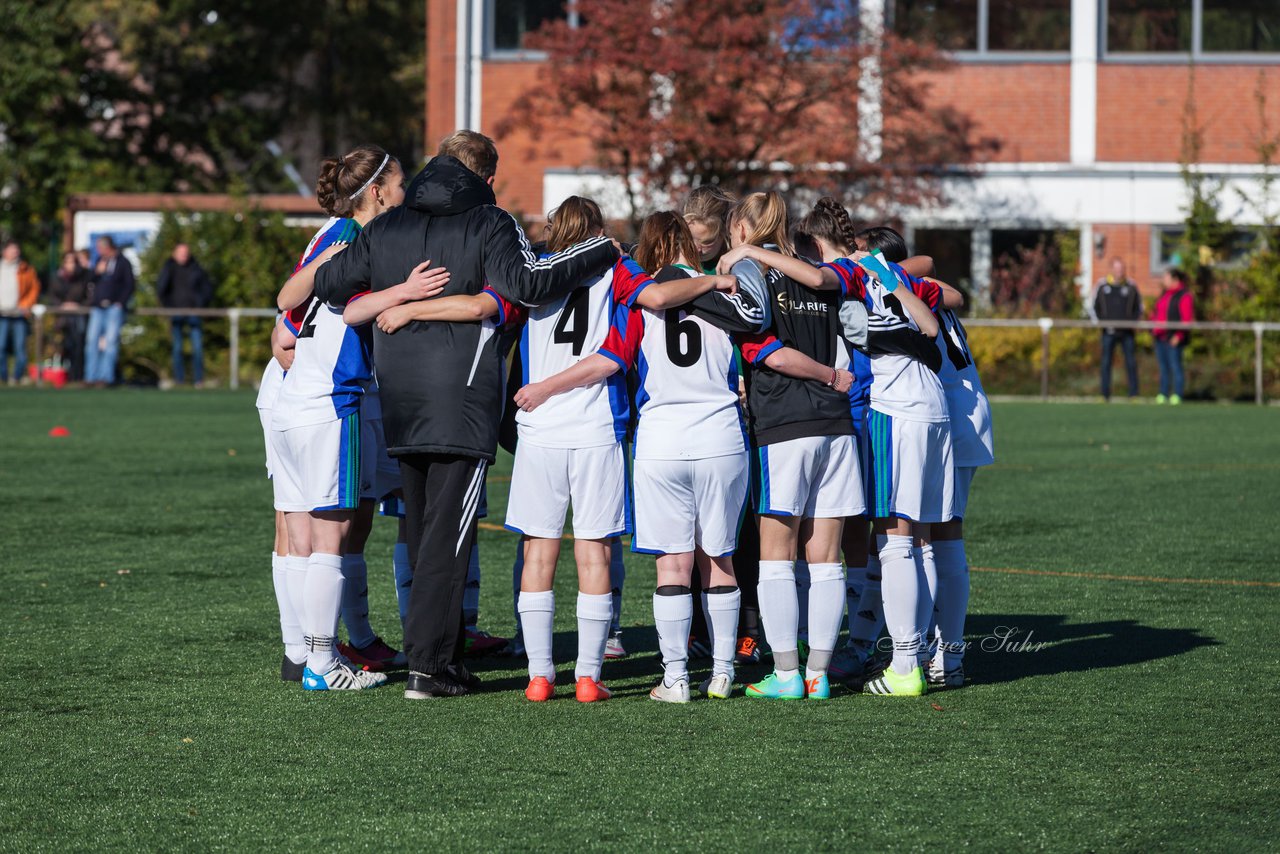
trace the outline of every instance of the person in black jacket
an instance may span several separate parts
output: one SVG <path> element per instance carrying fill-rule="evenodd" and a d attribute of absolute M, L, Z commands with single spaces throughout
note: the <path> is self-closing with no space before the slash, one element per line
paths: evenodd
<path fill-rule="evenodd" d="M 115 384 L 120 332 L 127 306 L 133 296 L 136 284 L 132 264 L 120 252 L 112 237 L 103 235 L 95 241 L 99 257 L 94 268 L 93 287 L 93 302 L 89 317 L 86 339 L 86 355 L 85 380 L 92 385 L 103 386 Z"/>
<path fill-rule="evenodd" d="M 462 603 L 478 501 L 487 466 L 494 460 L 504 391 L 497 337 L 482 324 L 416 321 L 394 335 L 374 330 L 374 353 L 388 450 L 401 464 L 410 555 L 415 570 L 404 638 L 411 671 L 404 696 L 411 699 L 463 695 L 480 684 L 461 663 L 463 626 Z M 372 220 L 350 247 L 316 272 L 315 296 L 339 307 L 361 292 L 382 290 L 403 282 L 423 260 L 449 270 L 451 278 L 442 295 L 479 294 L 486 284 L 512 303 L 534 306 L 564 296 L 589 276 L 601 274 L 619 259 L 618 249 L 605 236 L 587 240 L 549 259 L 537 260 L 516 220 L 496 205 L 492 185 L 499 157 L 492 141 L 478 132 L 460 131 L 443 140 L 437 154 L 410 183 L 405 204 Z"/>
<path fill-rule="evenodd" d="M 48 303 L 53 307 L 67 310 L 80 309 L 88 305 L 90 297 L 90 271 L 80 264 L 78 252 L 67 251 L 48 291 Z M 68 379 L 73 382 L 81 382 L 84 377 L 84 352 L 86 317 L 82 314 L 63 314 L 56 317 L 55 328 L 60 340 L 60 356 L 67 365 Z"/>
<path fill-rule="evenodd" d="M 1120 345 L 1124 357 L 1128 384 L 1128 396 L 1133 399 L 1138 393 L 1138 377 L 1135 347 L 1135 334 L 1134 329 L 1106 327 L 1106 321 L 1138 321 L 1142 319 L 1142 299 L 1134 282 L 1126 276 L 1125 264 L 1119 257 L 1111 260 L 1111 273 L 1096 284 L 1093 306 L 1096 319 L 1104 325 L 1102 337 L 1101 390 L 1104 399 L 1109 400 L 1111 395 L 1112 366 L 1115 346 Z"/>
<path fill-rule="evenodd" d="M 176 309 L 208 307 L 215 287 L 205 270 L 194 258 L 187 243 L 178 243 L 161 270 L 156 283 L 157 297 L 162 307 Z M 198 388 L 203 383 L 202 317 L 194 315 L 171 316 L 173 380 L 180 385 L 185 381 L 183 350 L 184 337 L 190 337 L 193 381 Z"/>

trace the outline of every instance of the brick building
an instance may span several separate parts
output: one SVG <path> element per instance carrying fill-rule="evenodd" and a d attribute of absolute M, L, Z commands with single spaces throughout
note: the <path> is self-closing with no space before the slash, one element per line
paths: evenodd
<path fill-rule="evenodd" d="M 1280 131 L 1280 1 L 1271 0 L 851 0 L 867 27 L 886 26 L 905 36 L 934 40 L 952 51 L 957 64 L 931 79 L 931 95 L 968 113 L 1000 147 L 973 179 L 949 179 L 945 204 L 909 213 L 905 225 L 921 250 L 937 256 L 943 272 L 983 293 L 990 280 L 993 258 L 1048 231 L 1078 231 L 1082 253 L 1081 284 L 1086 286 L 1104 272 L 1107 258 L 1120 256 L 1144 290 L 1154 291 L 1184 215 L 1186 192 L 1180 165 L 1188 106 L 1204 131 L 1199 170 L 1223 181 L 1223 215 L 1240 225 L 1257 224 L 1260 215 L 1241 199 L 1239 191 L 1258 198 L 1262 172 L 1257 151 L 1265 122 L 1272 136 Z M 426 140 L 429 146 L 459 126 L 491 133 L 513 101 L 535 82 L 541 57 L 523 48 L 524 36 L 551 16 L 575 16 L 591 0 L 427 0 Z M 594 171 L 591 148 L 582 138 L 569 135 L 535 146 L 517 136 L 502 140 L 503 164 L 497 187 L 500 203 L 535 219 L 572 192 L 602 193 L 610 181 Z"/>

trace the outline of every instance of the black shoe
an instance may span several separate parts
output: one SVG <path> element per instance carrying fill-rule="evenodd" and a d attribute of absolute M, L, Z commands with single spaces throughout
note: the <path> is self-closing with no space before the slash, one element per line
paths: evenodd
<path fill-rule="evenodd" d="M 450 665 L 447 670 L 448 676 L 457 683 L 463 686 L 469 691 L 476 691 L 481 687 L 482 681 L 468 670 L 463 664 L 459 663 Z"/>
<path fill-rule="evenodd" d="M 282 657 L 280 679 L 285 682 L 302 682 L 305 663 L 294 663 L 286 655 Z"/>
<path fill-rule="evenodd" d="M 411 671 L 406 682 L 405 699 L 427 699 L 463 696 L 469 693 L 467 687 L 455 681 L 447 675 L 438 675 L 421 673 L 416 671 Z"/>

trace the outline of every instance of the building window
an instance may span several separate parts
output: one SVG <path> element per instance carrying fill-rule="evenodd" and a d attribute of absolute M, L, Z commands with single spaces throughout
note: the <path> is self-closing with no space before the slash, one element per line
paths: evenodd
<path fill-rule="evenodd" d="M 1070 50 L 1071 29 L 1070 20 L 1070 0 L 988 0 L 987 47 L 989 51 L 1065 52 Z"/>
<path fill-rule="evenodd" d="M 1190 52 L 1192 45 L 1192 0 L 1108 0 L 1107 13 L 1107 42 L 1109 51 L 1119 53 L 1134 52 L 1139 53 Z"/>
<path fill-rule="evenodd" d="M 1106 0 L 1106 49 L 1109 54 L 1180 54 L 1198 58 L 1210 58 L 1216 54 L 1280 54 L 1280 0 Z"/>
<path fill-rule="evenodd" d="M 1257 229 L 1234 229 L 1225 237 L 1222 248 L 1214 252 L 1202 250 L 1201 264 L 1209 264 L 1221 268 L 1238 268 L 1247 265 L 1251 256 L 1260 246 L 1260 236 Z M 1179 253 L 1184 252 L 1183 239 L 1186 229 L 1182 226 L 1153 226 L 1151 230 L 1150 272 L 1154 275 L 1162 274 L 1167 268 L 1183 266 L 1183 260 Z"/>
<path fill-rule="evenodd" d="M 1280 53 L 1280 3 L 1275 0 L 1202 0 L 1202 51 L 1207 52 L 1240 53 Z"/>
<path fill-rule="evenodd" d="M 990 53 L 1067 53 L 1070 49 L 1070 0 L 889 0 L 890 28 L 901 37 L 924 43 L 934 44 L 946 51 L 984 56 Z"/>
<path fill-rule="evenodd" d="M 568 4 L 561 0 L 492 0 L 489 4 L 489 44 L 491 53 L 519 53 L 527 50 L 526 41 L 528 35 L 536 31 L 546 22 L 569 17 Z"/>

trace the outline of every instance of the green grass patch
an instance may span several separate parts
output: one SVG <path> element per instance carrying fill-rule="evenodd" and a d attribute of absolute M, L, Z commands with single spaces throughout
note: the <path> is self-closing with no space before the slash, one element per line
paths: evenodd
<path fill-rule="evenodd" d="M 278 681 L 279 637 L 269 567 L 273 518 L 252 394 L 12 390 L 1 394 L 0 497 L 6 618 L 0 622 L 0 850 L 79 849 L 780 849 L 1153 849 L 1260 850 L 1276 844 L 1279 751 L 1272 735 L 1280 686 L 1275 558 L 1280 551 L 1280 412 L 1252 407 L 997 404 L 997 465 L 979 473 L 970 507 L 969 554 L 974 567 L 1264 583 L 1240 586 L 980 572 L 973 575 L 969 687 L 912 701 L 840 695 L 828 703 L 764 704 L 743 699 L 670 708 L 644 699 L 658 672 L 650 611 L 653 559 L 629 554 L 624 620 L 631 659 L 605 665 L 616 700 L 585 708 L 566 698 L 538 707 L 523 701 L 524 669 L 511 660 L 487 659 L 476 666 L 493 691 L 456 701 L 407 703 L 397 686 L 357 695 L 313 696 Z M 512 535 L 484 530 L 482 625 L 510 632 Z M 368 549 L 374 628 L 398 641 L 390 557 L 395 525 L 381 520 Z M 573 574 L 566 559 L 558 585 L 557 659 L 573 658 Z M 984 650 L 980 641 L 1005 626 L 1042 647 L 1035 651 Z M 493 470 L 489 521 L 502 522 L 508 458 Z M 71 429 L 66 439 L 46 435 L 55 424 Z"/>

